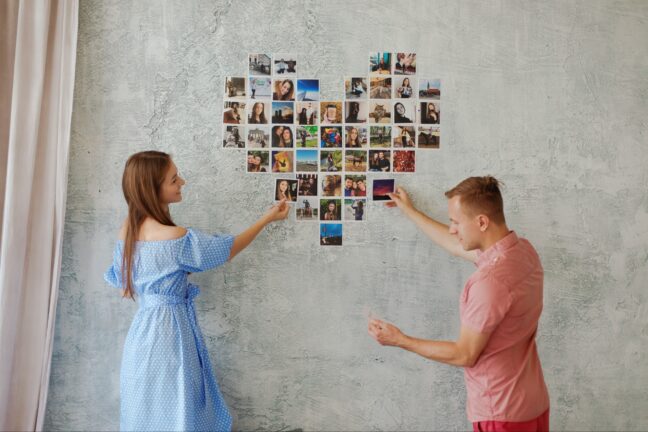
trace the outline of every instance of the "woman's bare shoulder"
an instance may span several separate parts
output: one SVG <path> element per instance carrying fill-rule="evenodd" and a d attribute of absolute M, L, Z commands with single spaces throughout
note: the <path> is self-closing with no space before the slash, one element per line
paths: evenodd
<path fill-rule="evenodd" d="M 180 226 L 171 226 L 160 224 L 159 222 L 152 220 L 146 220 L 141 226 L 138 235 L 138 241 L 157 241 L 172 240 L 184 237 L 187 233 L 187 229 Z M 125 220 L 119 232 L 119 240 L 125 240 L 127 229 L 127 220 Z"/>

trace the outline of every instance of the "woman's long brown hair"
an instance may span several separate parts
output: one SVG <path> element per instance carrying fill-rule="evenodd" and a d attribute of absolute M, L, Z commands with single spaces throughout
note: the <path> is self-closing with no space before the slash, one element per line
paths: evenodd
<path fill-rule="evenodd" d="M 122 284 L 124 288 L 123 297 L 134 299 L 134 290 L 132 281 L 133 257 L 140 228 L 145 219 L 149 217 L 164 225 L 175 226 L 169 214 L 164 208 L 160 199 L 161 188 L 167 171 L 171 163 L 170 155 L 157 151 L 145 151 L 134 154 L 127 160 L 122 179 L 122 188 L 128 207 L 127 228 L 124 243 L 122 266 Z"/>

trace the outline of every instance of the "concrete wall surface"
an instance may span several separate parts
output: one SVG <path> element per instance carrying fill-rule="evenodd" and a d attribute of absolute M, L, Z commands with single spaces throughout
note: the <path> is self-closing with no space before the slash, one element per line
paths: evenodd
<path fill-rule="evenodd" d="M 63 263 L 46 425 L 46 430 L 116 430 L 119 426 L 119 371 L 124 340 L 137 306 L 102 282 L 126 208 L 121 191 L 121 175 L 127 155 L 147 148 L 170 152 L 187 183 L 183 202 L 171 208 L 175 223 L 207 231 L 238 233 L 255 221 L 272 201 L 272 175 L 246 175 L 242 151 L 221 149 L 224 76 L 245 74 L 248 52 L 294 53 L 299 56 L 303 77 L 320 78 L 322 97 L 342 99 L 342 77 L 365 73 L 369 51 L 415 51 L 420 76 L 442 78 L 442 149 L 419 152 L 417 174 L 397 176 L 421 210 L 447 221 L 445 191 L 467 176 L 490 174 L 502 179 L 508 225 L 537 248 L 545 269 L 545 304 L 537 339 L 551 401 L 551 426 L 557 430 L 648 430 L 648 150 L 648 1 L 339 1 L 229 1 L 185 0 L 168 1 L 82 0 L 81 6 Z M 464 430 L 470 427 L 465 414 L 463 370 L 436 363 L 397 349 L 379 347 L 365 331 L 368 310 L 397 324 L 405 332 L 419 337 L 450 340 L 459 336 L 458 294 L 475 267 L 443 252 L 395 210 L 369 205 L 367 223 L 345 224 L 345 247 L 335 249 L 318 246 L 318 224 L 289 221 L 269 227 L 245 252 L 223 268 L 191 276 L 203 289 L 195 305 L 220 386 L 235 419 L 236 430 Z"/>

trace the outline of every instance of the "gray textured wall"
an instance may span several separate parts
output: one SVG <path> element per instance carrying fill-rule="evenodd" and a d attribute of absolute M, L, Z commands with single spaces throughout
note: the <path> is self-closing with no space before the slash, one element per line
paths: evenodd
<path fill-rule="evenodd" d="M 646 134 L 648 107 L 648 2 L 562 1 L 208 1 L 82 1 L 81 7 L 64 255 L 46 428 L 60 430 L 106 430 L 118 428 L 120 359 L 123 342 L 136 307 L 102 282 L 125 207 L 119 186 L 124 160 L 135 151 L 154 148 L 171 152 L 188 182 L 184 201 L 172 210 L 177 223 L 207 230 L 238 233 L 256 219 L 272 199 L 270 176 L 245 176 L 240 152 L 218 150 L 224 76 L 244 74 L 247 52 L 292 52 L 301 56 L 303 71 L 322 80 L 322 96 L 341 98 L 342 76 L 364 72 L 369 50 L 415 50 L 421 74 L 443 78 L 443 148 L 420 156 L 417 175 L 400 177 L 421 208 L 445 220 L 444 190 L 467 176 L 491 173 L 503 179 L 509 224 L 537 247 L 546 270 L 545 307 L 537 339 L 552 401 L 552 426 L 556 429 L 644 430 L 648 428 L 648 293 L 648 211 Z M 373 430 L 466 429 L 463 371 L 393 349 L 379 347 L 366 333 L 365 309 L 398 323 L 404 331 L 426 338 L 454 338 L 458 331 L 458 295 L 472 267 L 444 254 L 394 211 L 370 207 L 369 222 L 346 227 L 346 247 L 333 250 L 317 246 L 317 225 L 289 222 L 269 228 L 246 252 L 224 268 L 194 277 L 204 289 L 196 304 L 220 384 L 239 429 Z"/>

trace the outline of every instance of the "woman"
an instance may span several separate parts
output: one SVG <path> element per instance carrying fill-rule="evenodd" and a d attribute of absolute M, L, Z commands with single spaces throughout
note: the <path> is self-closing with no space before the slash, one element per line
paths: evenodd
<path fill-rule="evenodd" d="M 335 202 L 333 201 L 329 201 L 327 209 L 327 212 L 323 214 L 324 219 L 329 221 L 338 220 L 337 215 L 337 206 Z"/>
<path fill-rule="evenodd" d="M 438 124 L 440 119 L 440 114 L 436 108 L 435 104 L 430 102 L 431 103 L 423 103 L 421 104 L 426 105 L 423 111 L 424 113 L 422 120 L 422 123 L 427 124 Z"/>
<path fill-rule="evenodd" d="M 401 141 L 402 147 L 410 147 L 414 146 L 410 142 L 410 137 L 411 137 L 406 127 L 403 127 L 401 133 Z"/>
<path fill-rule="evenodd" d="M 289 202 L 294 201 L 288 180 L 278 180 L 278 184 L 275 199 L 277 201 L 285 201 Z"/>
<path fill-rule="evenodd" d="M 374 152 L 376 153 L 373 153 L 369 163 L 369 170 L 372 171 L 380 171 L 380 161 L 378 152 Z"/>
<path fill-rule="evenodd" d="M 253 106 L 251 114 L 249 120 L 248 124 L 267 124 L 268 122 L 265 116 L 265 106 L 263 102 L 255 102 Z"/>
<path fill-rule="evenodd" d="M 279 147 L 293 147 L 293 140 L 292 129 L 289 127 L 285 127 L 282 132 L 281 135 L 279 142 Z"/>
<path fill-rule="evenodd" d="M 405 107 L 402 103 L 398 102 L 394 105 L 394 123 L 412 123 L 412 120 L 406 116 L 405 117 L 406 111 Z"/>
<path fill-rule="evenodd" d="M 349 129 L 346 135 L 347 140 L 346 141 L 346 147 L 351 148 L 358 148 L 362 147 L 359 136 L 358 128 L 353 127 Z"/>
<path fill-rule="evenodd" d="M 280 147 L 280 145 L 281 141 L 282 143 L 284 126 L 273 126 L 272 131 L 272 147 Z"/>
<path fill-rule="evenodd" d="M 298 117 L 298 124 L 301 125 L 305 125 L 309 124 L 308 119 L 307 110 L 304 106 L 304 108 L 302 108 Z"/>
<path fill-rule="evenodd" d="M 275 84 L 275 90 L 273 94 L 273 100 L 284 101 L 290 101 L 294 100 L 294 86 L 293 81 L 289 79 L 286 79 L 282 81 L 277 81 Z"/>
<path fill-rule="evenodd" d="M 409 78 L 404 78 L 402 82 L 402 84 L 397 90 L 398 94 L 400 98 L 411 98 L 412 94 L 412 87 L 411 87 Z"/>
<path fill-rule="evenodd" d="M 357 221 L 361 221 L 363 220 L 364 208 L 364 202 L 360 200 L 356 201 L 354 201 L 351 206 L 354 212 L 354 219 Z"/>
<path fill-rule="evenodd" d="M 122 181 L 122 188 L 128 207 L 128 215 L 121 228 L 112 263 L 103 278 L 113 286 L 122 289 L 122 297 L 138 298 L 139 306 L 125 341 L 121 370 L 121 430 L 231 430 L 231 418 L 215 379 L 206 345 L 196 319 L 193 299 L 199 294 L 199 287 L 188 282 L 188 275 L 217 267 L 230 260 L 251 243 L 263 228 L 270 223 L 287 218 L 289 207 L 285 202 L 277 203 L 258 221 L 238 236 L 207 234 L 194 229 L 175 226 L 168 205 L 182 201 L 181 188 L 185 185 L 168 153 L 147 151 L 131 155 L 126 164 Z"/>

